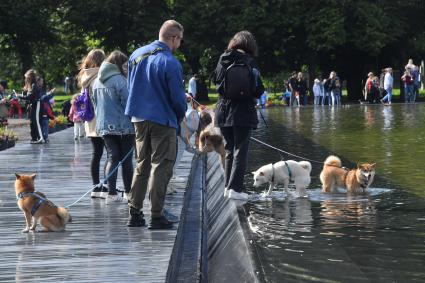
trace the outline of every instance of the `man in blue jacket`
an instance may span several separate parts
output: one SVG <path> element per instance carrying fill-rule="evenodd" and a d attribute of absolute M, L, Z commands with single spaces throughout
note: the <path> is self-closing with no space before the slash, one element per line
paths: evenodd
<path fill-rule="evenodd" d="M 145 222 L 142 211 L 143 203 L 147 191 L 149 191 L 151 206 L 151 216 L 150 229 L 170 229 L 173 225 L 164 215 L 163 209 L 167 186 L 172 175 L 172 171 L 176 156 L 176 134 L 178 127 L 184 116 L 187 106 L 183 78 L 182 66 L 172 53 L 178 49 L 183 38 L 183 25 L 173 20 L 169 20 L 164 22 L 159 31 L 159 39 L 134 51 L 129 59 L 128 68 L 128 80 L 129 96 L 125 112 L 130 117 L 135 126 L 137 162 L 129 195 L 129 209 L 130 215 L 127 226 L 134 227 L 144 226 Z"/>

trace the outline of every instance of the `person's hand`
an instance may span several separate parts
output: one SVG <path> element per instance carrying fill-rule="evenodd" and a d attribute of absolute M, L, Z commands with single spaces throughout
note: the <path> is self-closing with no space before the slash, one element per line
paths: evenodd
<path fill-rule="evenodd" d="M 186 93 L 185 92 L 187 102 L 190 102 L 192 100 L 192 96 L 190 94 Z"/>

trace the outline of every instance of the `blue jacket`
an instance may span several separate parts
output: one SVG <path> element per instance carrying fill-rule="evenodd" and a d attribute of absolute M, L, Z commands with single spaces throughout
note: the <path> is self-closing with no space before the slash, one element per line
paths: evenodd
<path fill-rule="evenodd" d="M 125 114 L 131 117 L 156 123 L 177 129 L 184 116 L 187 107 L 183 79 L 183 74 L 181 65 L 177 59 L 173 57 L 171 50 L 162 42 L 156 40 L 150 44 L 137 49 L 129 58 L 128 83 L 129 96 Z M 161 50 L 145 58 L 135 65 L 133 65 L 134 60 L 147 53 L 156 49 L 161 47 Z"/>
<path fill-rule="evenodd" d="M 108 135 L 121 135 L 134 134 L 135 132 L 134 127 L 131 122 L 129 117 L 124 114 L 125 109 L 128 97 L 127 83 L 125 78 L 121 73 L 117 66 L 108 62 L 103 62 L 99 70 L 98 76 L 93 85 L 93 101 L 95 110 L 96 124 L 96 133 L 101 136 Z"/>

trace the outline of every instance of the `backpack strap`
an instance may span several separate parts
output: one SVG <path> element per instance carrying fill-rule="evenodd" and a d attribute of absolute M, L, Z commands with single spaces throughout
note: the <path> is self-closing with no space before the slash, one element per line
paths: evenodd
<path fill-rule="evenodd" d="M 148 57 L 157 53 L 158 52 L 163 51 L 163 48 L 159 47 L 157 47 L 157 48 L 151 51 L 138 56 L 139 57 L 137 57 L 129 63 L 130 68 L 132 68 L 134 67 L 144 59 Z"/>

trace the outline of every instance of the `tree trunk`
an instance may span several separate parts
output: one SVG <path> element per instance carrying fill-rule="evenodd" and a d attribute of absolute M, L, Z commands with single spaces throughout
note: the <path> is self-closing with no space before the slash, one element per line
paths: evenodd
<path fill-rule="evenodd" d="M 347 87 L 348 101 L 356 101 L 361 100 L 363 96 L 362 89 L 363 89 L 362 84 L 362 77 L 360 72 L 358 72 L 352 71 L 354 72 L 348 75 L 350 76 L 347 76 Z"/>
<path fill-rule="evenodd" d="M 18 39 L 17 39 L 15 44 L 16 46 L 17 51 L 21 60 L 21 73 L 23 77 L 24 73 L 31 68 L 32 68 L 33 62 L 31 46 L 24 40 L 22 41 Z"/>

